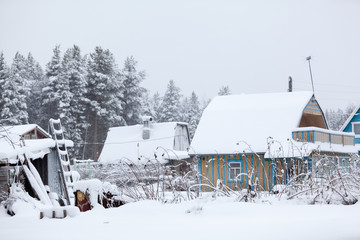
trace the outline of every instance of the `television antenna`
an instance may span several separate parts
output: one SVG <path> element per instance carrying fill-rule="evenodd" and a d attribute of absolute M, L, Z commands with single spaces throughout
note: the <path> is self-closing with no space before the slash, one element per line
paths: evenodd
<path fill-rule="evenodd" d="M 314 89 L 313 78 L 312 73 L 310 59 L 311 61 L 311 56 L 309 56 L 305 59 L 308 61 L 310 74 L 312 86 L 313 94 L 315 95 Z"/>

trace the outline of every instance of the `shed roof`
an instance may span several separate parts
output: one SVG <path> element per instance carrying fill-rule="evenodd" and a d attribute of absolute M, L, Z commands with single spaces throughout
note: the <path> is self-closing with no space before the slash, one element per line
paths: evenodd
<path fill-rule="evenodd" d="M 150 138 L 145 141 L 142 137 L 143 124 L 141 124 L 130 126 L 114 127 L 109 129 L 107 137 L 103 149 L 99 158 L 99 161 L 103 163 L 116 163 L 122 160 L 127 160 L 136 163 L 144 163 L 150 159 L 154 159 L 154 152 L 159 157 L 158 160 L 162 161 L 165 159 L 179 159 L 188 158 L 188 154 L 187 151 L 173 151 L 174 147 L 175 129 L 178 124 L 187 125 L 186 123 L 172 122 L 166 122 L 164 123 L 153 123 L 150 129 Z"/>
<path fill-rule="evenodd" d="M 191 149 L 196 154 L 227 154 L 239 152 L 267 152 L 267 141 L 268 137 L 281 141 L 285 141 L 291 137 L 292 130 L 299 127 L 300 120 L 304 109 L 313 96 L 313 92 L 292 92 L 288 93 L 243 94 L 239 95 L 218 96 L 213 99 L 204 111 L 191 144 Z"/>
<path fill-rule="evenodd" d="M 2 130 L 9 131 L 13 134 L 16 134 L 20 136 L 25 134 L 35 129 L 36 129 L 40 130 L 43 134 L 50 138 L 51 138 L 50 134 L 46 132 L 46 131 L 36 124 L 25 124 L 23 125 L 3 126 L 2 129 Z"/>
<path fill-rule="evenodd" d="M 27 155 L 27 157 L 32 159 L 41 158 L 51 150 L 49 149 L 55 146 L 54 140 L 50 138 L 50 135 L 36 124 L 29 124 L 25 125 L 4 126 L 0 128 L 0 161 L 3 160 L 7 161 L 10 163 L 16 163 L 18 156 Z M 21 140 L 21 135 L 25 134 L 31 131 L 36 128 L 41 130 L 46 136 L 49 136 L 49 138 L 41 139 Z"/>

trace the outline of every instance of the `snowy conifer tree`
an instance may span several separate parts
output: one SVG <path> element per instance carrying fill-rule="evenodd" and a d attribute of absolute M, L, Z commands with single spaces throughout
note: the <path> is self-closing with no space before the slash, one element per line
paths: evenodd
<path fill-rule="evenodd" d="M 21 89 L 21 93 L 26 95 L 27 94 L 30 92 L 30 86 L 31 84 L 28 76 L 27 69 L 27 65 L 26 60 L 23 55 L 22 55 L 18 52 L 17 52 L 14 57 L 13 62 L 11 66 L 11 73 L 17 75 L 17 83 Z"/>
<path fill-rule="evenodd" d="M 154 114 L 153 112 L 153 116 L 155 120 L 155 121 L 159 121 L 160 119 L 160 109 L 162 101 L 162 98 L 161 98 L 159 93 L 157 91 L 153 96 L 151 100 L 151 102 L 153 110 Z"/>
<path fill-rule="evenodd" d="M 2 99 L 3 88 L 2 88 L 4 84 L 6 79 L 8 78 L 9 72 L 8 67 L 7 67 L 3 53 L 4 52 L 0 52 L 0 109 L 2 109 L 2 105 L 3 103 Z"/>
<path fill-rule="evenodd" d="M 29 118 L 29 123 L 40 123 L 41 118 L 42 114 L 41 102 L 42 96 L 42 90 L 44 83 L 44 74 L 42 69 L 39 63 L 35 61 L 30 52 L 25 62 L 27 80 L 30 90 L 27 95 L 28 110 Z"/>
<path fill-rule="evenodd" d="M 185 96 L 182 100 L 180 112 L 180 117 L 179 121 L 183 121 L 182 122 L 188 123 L 190 118 L 190 102 L 188 98 L 186 97 Z"/>
<path fill-rule="evenodd" d="M 196 129 L 201 117 L 202 113 L 202 112 L 200 109 L 200 104 L 197 95 L 196 96 L 195 92 L 192 92 L 189 102 L 189 118 L 187 122 L 189 127 L 189 132 L 191 140 L 192 139 L 195 133 Z"/>
<path fill-rule="evenodd" d="M 42 112 L 40 121 L 40 125 L 45 128 L 48 124 L 50 118 L 59 119 L 59 104 L 61 100 L 60 88 L 58 88 L 64 84 L 60 82 L 61 67 L 61 63 L 62 59 L 61 60 L 60 46 L 56 46 L 53 50 L 53 55 L 50 61 L 46 66 L 46 76 L 44 81 L 44 85 L 42 91 Z"/>
<path fill-rule="evenodd" d="M 86 133 L 86 138 L 87 142 L 94 143 L 91 147 L 85 149 L 86 158 L 96 159 L 101 150 L 102 146 L 96 143 L 102 143 L 105 139 L 109 127 L 125 125 L 125 121 L 122 117 L 121 96 L 122 98 L 122 81 L 121 76 L 117 68 L 113 55 L 109 50 L 105 50 L 100 47 L 96 47 L 95 52 L 90 54 L 87 67 L 88 71 L 87 79 L 88 87 L 87 98 L 89 101 L 87 112 L 87 118 L 91 126 Z"/>
<path fill-rule="evenodd" d="M 142 108 L 141 115 L 144 116 L 150 116 L 154 117 L 155 116 L 154 105 L 152 104 L 152 100 L 150 96 L 150 94 L 148 90 L 144 89 L 144 91 L 142 95 L 141 102 Z"/>
<path fill-rule="evenodd" d="M 29 81 L 31 86 L 33 82 L 41 81 L 43 79 L 44 75 L 43 71 L 40 65 L 33 57 L 31 53 L 29 53 L 27 58 L 25 62 L 26 72 L 28 83 Z"/>
<path fill-rule="evenodd" d="M 229 86 L 222 86 L 219 91 L 218 94 L 219 96 L 230 95 L 231 93 Z"/>
<path fill-rule="evenodd" d="M 26 100 L 26 94 L 28 90 L 25 83 L 26 81 L 25 77 L 27 73 L 24 71 L 25 65 L 25 58 L 18 53 L 16 53 L 10 72 L 9 76 L 4 82 L 2 89 L 2 94 L 3 104 L 0 115 L 3 124 L 13 125 L 24 124 L 28 124 L 28 116 Z"/>
<path fill-rule="evenodd" d="M 69 103 L 68 113 L 64 119 L 63 124 L 66 129 L 66 136 L 70 139 L 74 141 L 76 145 L 74 149 L 75 155 L 78 159 L 80 156 L 80 151 L 79 144 L 84 143 L 84 138 L 83 134 L 87 127 L 86 117 L 85 115 L 87 100 L 86 96 L 87 90 L 85 63 L 78 46 L 74 45 L 73 48 L 68 49 L 65 53 L 63 58 L 60 79 L 68 84 L 70 100 Z"/>
<path fill-rule="evenodd" d="M 175 86 L 175 82 L 172 80 L 170 80 L 165 93 L 163 99 L 162 103 L 160 107 L 160 117 L 159 121 L 161 122 L 178 121 L 181 119 L 180 112 L 181 104 L 180 99 L 181 97 L 179 88 Z"/>
<path fill-rule="evenodd" d="M 122 99 L 123 115 L 125 121 L 128 125 L 132 125 L 136 124 L 140 122 L 141 113 L 142 93 L 145 90 L 139 84 L 145 79 L 145 73 L 142 71 L 138 72 L 136 68 L 137 63 L 133 57 L 128 57 L 125 61 L 123 71 L 122 69 L 123 85 L 123 95 Z"/>
<path fill-rule="evenodd" d="M 332 109 L 328 109 L 325 111 L 325 115 L 328 125 L 330 129 L 338 131 L 342 126 L 351 114 L 355 108 L 355 106 L 353 105 L 348 105 L 344 112 L 343 110 L 339 108 L 336 110 Z"/>
<path fill-rule="evenodd" d="M 9 69 L 7 65 L 6 64 L 3 52 L 0 52 L 0 115 L 1 113 L 1 108 L 2 110 L 5 103 L 4 98 L 5 98 L 4 93 L 4 86 L 9 76 Z M 0 117 L 0 124 L 2 124 L 1 118 L 2 119 L 1 114 Z"/>

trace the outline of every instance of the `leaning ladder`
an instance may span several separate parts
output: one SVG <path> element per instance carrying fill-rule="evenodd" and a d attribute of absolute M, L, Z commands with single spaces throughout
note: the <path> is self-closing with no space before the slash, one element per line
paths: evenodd
<path fill-rule="evenodd" d="M 60 177 L 62 191 L 67 202 L 67 205 L 70 205 L 70 197 L 73 196 L 73 183 L 72 172 L 70 167 L 70 163 L 64 137 L 63 130 L 60 119 L 50 119 L 49 122 L 50 132 L 55 142 L 55 147 L 57 154 L 57 158 L 59 162 L 60 168 L 58 172 Z"/>

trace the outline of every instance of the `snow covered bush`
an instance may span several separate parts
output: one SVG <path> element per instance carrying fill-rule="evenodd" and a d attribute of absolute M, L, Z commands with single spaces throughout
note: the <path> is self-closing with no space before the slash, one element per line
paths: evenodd
<path fill-rule="evenodd" d="M 87 177 L 90 172 L 91 176 L 100 180 L 110 182 L 116 185 L 120 189 L 121 195 L 127 199 L 127 201 L 136 201 L 146 199 L 157 200 L 163 202 L 179 202 L 185 200 L 196 198 L 196 192 L 197 188 L 191 188 L 197 181 L 197 171 L 190 167 L 189 171 L 182 173 L 174 169 L 174 167 L 162 164 L 158 161 L 156 159 L 150 160 L 145 164 L 133 164 L 125 160 L 118 164 L 104 164 L 94 163 L 90 165 L 90 169 L 89 171 L 88 165 L 77 165 L 77 170 L 83 179 Z M 184 160 L 184 164 L 187 164 Z"/>
<path fill-rule="evenodd" d="M 339 157 L 335 157 L 323 155 L 317 155 L 312 158 L 317 159 L 313 163 L 313 172 L 309 171 L 293 176 L 288 183 L 279 193 L 280 198 L 284 193 L 288 200 L 296 198 L 302 199 L 310 204 L 343 204 L 347 205 L 354 204 L 360 199 L 360 170 L 358 166 L 359 160 L 359 156 L 355 155 L 346 160 Z M 304 159 L 303 162 L 307 164 Z"/>

